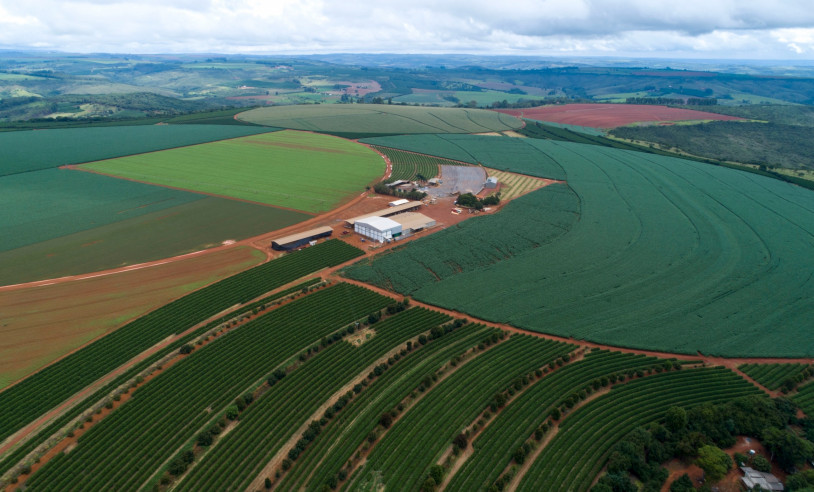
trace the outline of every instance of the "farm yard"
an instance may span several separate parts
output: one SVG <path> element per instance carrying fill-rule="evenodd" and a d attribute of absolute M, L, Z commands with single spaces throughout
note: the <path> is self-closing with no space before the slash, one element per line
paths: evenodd
<path fill-rule="evenodd" d="M 309 213 L 325 212 L 354 196 L 384 173 L 384 165 L 380 157 L 366 147 L 334 137 L 294 131 L 280 131 L 266 134 L 86 164 L 80 168 L 135 180 L 293 209 Z"/>
<path fill-rule="evenodd" d="M 630 104 L 565 104 L 522 109 L 497 110 L 503 113 L 522 118 L 592 128 L 611 128 L 638 123 L 689 121 L 730 121 L 743 120 L 738 117 L 709 112 L 663 106 Z"/>
<path fill-rule="evenodd" d="M 354 104 L 355 105 L 327 105 L 283 106 L 254 109 L 237 115 L 239 119 L 248 122 L 268 126 L 335 134 L 346 136 L 359 135 L 429 133 L 470 133 L 509 130 L 523 127 L 522 121 L 512 116 L 478 109 L 442 108 L 426 108 L 407 106 Z"/>
<path fill-rule="evenodd" d="M 75 147 L 58 160 L 31 157 L 0 178 L 0 204 L 9 209 L 7 250 L 0 249 L 0 333 L 9 343 L 0 349 L 0 488 L 7 491 L 74 490 L 416 490 L 550 490 L 607 492 L 606 484 L 633 480 L 647 490 L 669 490 L 667 462 L 680 457 L 692 462 L 703 443 L 726 449 L 745 436 L 772 450 L 770 425 L 802 439 L 812 423 L 796 412 L 814 413 L 814 341 L 809 335 L 814 293 L 810 278 L 814 229 L 814 194 L 788 183 L 698 162 L 559 140 L 568 131 L 539 127 L 516 139 L 494 133 L 521 128 L 521 121 L 493 111 L 362 104 L 267 107 L 239 114 L 242 120 L 286 129 L 238 126 L 230 138 L 133 151 L 107 156 Z M 373 244 L 342 226 L 348 218 L 386 208 L 393 197 L 365 189 L 384 177 L 385 164 L 378 152 L 388 157 L 394 179 L 442 178 L 441 192 L 479 191 L 487 175 L 497 177 L 502 200 L 488 213 L 450 211 L 454 195 L 413 205 L 436 224 L 401 243 Z M 335 234 L 290 252 L 270 251 L 271 239 L 328 226 Z M 235 112 L 217 110 L 200 121 L 230 119 Z"/>

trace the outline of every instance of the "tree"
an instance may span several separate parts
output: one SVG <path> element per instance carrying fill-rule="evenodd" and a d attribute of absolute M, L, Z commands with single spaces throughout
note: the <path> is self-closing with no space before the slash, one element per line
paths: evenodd
<path fill-rule="evenodd" d="M 800 437 L 796 434 L 787 430 L 781 430 L 777 428 L 767 428 L 763 434 L 763 443 L 772 454 L 774 460 L 783 468 L 787 470 L 792 470 L 796 464 L 801 463 L 814 457 L 814 444 Z"/>
<path fill-rule="evenodd" d="M 698 457 L 695 463 L 704 470 L 705 478 L 711 482 L 716 482 L 720 480 L 725 476 L 732 464 L 731 458 L 718 447 L 710 445 L 704 445 L 698 451 Z"/>
<path fill-rule="evenodd" d="M 676 432 L 685 428 L 688 422 L 688 418 L 686 410 L 684 408 L 676 406 L 671 406 L 667 411 L 665 415 L 665 426 L 672 432 Z"/>
<path fill-rule="evenodd" d="M 758 455 L 753 458 L 752 466 L 755 470 L 768 473 L 771 472 L 771 463 L 764 456 Z"/>
<path fill-rule="evenodd" d="M 379 422 L 385 429 L 388 429 L 392 423 L 393 419 L 391 414 L 390 412 L 386 412 L 381 415 Z"/>
<path fill-rule="evenodd" d="M 431 467 L 429 471 L 429 475 L 437 485 L 443 482 L 444 468 L 441 466 L 436 464 Z"/>
<path fill-rule="evenodd" d="M 264 483 L 265 488 L 268 490 L 272 488 L 272 483 L 270 479 L 271 478 L 266 477 Z"/>
<path fill-rule="evenodd" d="M 673 482 L 670 487 L 670 492 L 694 492 L 695 490 L 693 483 L 690 477 L 685 473 Z"/>
<path fill-rule="evenodd" d="M 456 446 L 460 449 L 466 449 L 468 445 L 468 439 L 466 435 L 462 433 L 459 433 L 453 440 L 453 444 Z"/>

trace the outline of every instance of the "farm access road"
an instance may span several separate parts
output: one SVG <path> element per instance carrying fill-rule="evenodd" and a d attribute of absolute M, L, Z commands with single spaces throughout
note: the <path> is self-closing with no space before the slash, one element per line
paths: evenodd
<path fill-rule="evenodd" d="M 638 354 L 667 359 L 672 358 L 685 361 L 699 361 L 708 366 L 723 366 L 733 371 L 759 388 L 773 398 L 781 396 L 781 392 L 768 389 L 738 369 L 741 364 L 799 363 L 810 364 L 814 363 L 814 358 L 727 358 L 710 356 L 699 353 L 695 355 L 653 351 L 620 347 L 553 335 L 527 330 L 502 323 L 497 323 L 477 318 L 467 314 L 418 301 L 408 296 L 411 305 L 418 306 L 447 314 L 456 318 L 464 318 L 472 322 L 501 329 L 513 333 L 528 335 L 549 340 L 575 344 L 581 347 L 611 350 L 625 353 Z M 399 301 L 406 297 L 397 293 L 359 281 L 340 276 L 336 273 L 339 268 L 333 268 L 327 278 L 339 282 L 346 282 L 366 288 Z"/>

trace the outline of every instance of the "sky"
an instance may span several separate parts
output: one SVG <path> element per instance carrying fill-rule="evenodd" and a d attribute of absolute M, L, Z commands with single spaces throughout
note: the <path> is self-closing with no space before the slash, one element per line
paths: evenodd
<path fill-rule="evenodd" d="M 596 56 L 792 60 L 814 60 L 814 7 L 810 0 L 515 0 L 504 2 L 497 0 L 357 0 L 350 2 L 311 0 L 0 0 L 0 49 L 36 49 L 88 53 L 219 53 L 271 54 L 346 53 L 405 53 L 543 56 Z"/>

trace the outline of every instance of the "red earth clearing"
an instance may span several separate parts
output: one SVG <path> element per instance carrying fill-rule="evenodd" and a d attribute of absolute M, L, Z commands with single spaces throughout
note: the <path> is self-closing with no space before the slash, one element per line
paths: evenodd
<path fill-rule="evenodd" d="M 706 120 L 742 120 L 742 118 L 708 112 L 654 105 L 614 104 L 564 104 L 522 109 L 505 109 L 497 111 L 518 117 L 564 124 L 596 128 L 612 128 L 640 122 L 660 122 Z"/>

